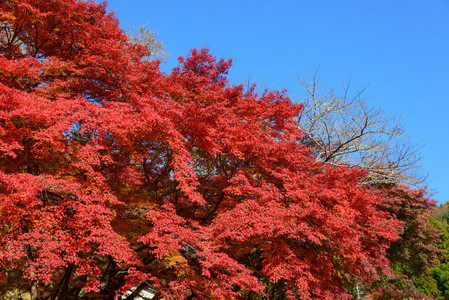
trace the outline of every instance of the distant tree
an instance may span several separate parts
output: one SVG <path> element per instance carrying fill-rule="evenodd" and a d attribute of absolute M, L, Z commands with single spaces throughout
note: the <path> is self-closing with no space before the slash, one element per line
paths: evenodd
<path fill-rule="evenodd" d="M 449 229 L 447 219 L 442 217 L 441 214 L 445 215 L 447 212 L 447 203 L 436 208 L 432 214 L 436 217 L 431 218 L 431 222 L 435 228 L 441 232 L 440 240 L 435 241 L 435 245 L 440 249 L 442 249 L 445 253 L 444 257 L 440 257 L 439 262 L 441 262 L 430 270 L 431 275 L 443 297 L 443 299 L 449 299 Z M 423 288 L 427 288 L 427 284 L 424 284 Z"/>
<path fill-rule="evenodd" d="M 448 203 L 444 203 L 446 204 L 441 204 L 435 208 L 432 212 L 432 217 L 441 222 L 441 221 L 445 221 L 443 220 L 448 218 L 445 217 L 446 214 L 446 217 L 448 212 L 449 214 L 449 208 Z"/>
<path fill-rule="evenodd" d="M 318 78 L 318 69 L 310 79 L 296 79 L 307 95 L 297 100 L 305 106 L 300 119 L 300 126 L 307 138 L 309 144 L 314 150 L 317 160 L 339 165 L 349 164 L 350 166 L 367 169 L 369 175 L 365 179 L 364 184 L 378 184 L 403 183 L 418 186 L 426 182 L 426 176 L 423 176 L 420 164 L 421 156 L 419 152 L 421 144 L 414 144 L 404 131 L 403 126 L 399 123 L 399 118 L 388 116 L 382 109 L 373 107 L 364 98 L 365 87 L 352 95 L 350 89 L 350 82 L 343 85 L 343 92 L 340 97 L 334 89 L 328 92 L 322 91 L 322 84 Z"/>
<path fill-rule="evenodd" d="M 162 61 L 166 61 L 169 55 L 167 51 L 164 43 L 158 39 L 158 33 L 151 29 L 146 25 L 141 25 L 137 27 L 129 30 L 126 33 L 131 42 L 137 44 L 147 47 L 151 54 L 149 57 L 158 59 Z"/>

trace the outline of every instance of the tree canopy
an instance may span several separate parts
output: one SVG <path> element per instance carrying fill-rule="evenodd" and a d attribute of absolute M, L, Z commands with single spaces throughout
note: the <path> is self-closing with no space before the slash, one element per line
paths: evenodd
<path fill-rule="evenodd" d="M 386 187 L 360 184 L 369 175 L 365 169 L 343 165 L 337 166 L 317 160 L 299 125 L 302 105 L 293 103 L 283 92 L 246 90 L 243 85 L 230 85 L 226 76 L 233 60 L 216 59 L 207 49 L 193 50 L 169 74 L 159 71 L 159 61 L 145 59 L 152 54 L 145 45 L 133 43 L 120 28 L 117 18 L 106 10 L 106 4 L 71 0 L 11 0 L 0 2 L 0 241 L 0 293 L 28 290 L 37 299 L 114 299 L 133 287 L 152 286 L 156 292 L 153 299 L 329 299 L 349 299 L 355 283 L 367 283 L 393 276 L 388 250 L 406 229 L 407 218 L 401 218 L 395 199 L 422 199 L 423 206 L 431 204 L 429 199 L 394 184 Z M 429 254 L 419 268 L 434 256 Z"/>

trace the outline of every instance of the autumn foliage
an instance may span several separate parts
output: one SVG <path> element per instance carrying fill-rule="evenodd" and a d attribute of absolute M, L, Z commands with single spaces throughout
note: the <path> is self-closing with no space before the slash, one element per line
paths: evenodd
<path fill-rule="evenodd" d="M 0 292 L 4 295 L 10 290 L 34 290 L 42 299 L 113 299 L 132 287 L 142 287 L 145 282 L 157 289 L 155 299 L 256 299 L 263 297 L 298 299 L 350 299 L 349 293 L 357 282 L 369 282 L 392 274 L 386 252 L 392 242 L 398 240 L 404 222 L 387 209 L 378 209 L 389 199 L 378 188 L 359 184 L 366 172 L 357 168 L 335 167 L 315 160 L 305 143 L 297 122 L 302 106 L 292 103 L 284 93 L 246 91 L 242 85 L 230 85 L 226 77 L 231 61 L 217 60 L 205 49 L 191 51 L 170 74 L 159 71 L 159 62 L 144 59 L 149 53 L 145 47 L 129 42 L 114 15 L 106 12 L 106 5 L 72 0 L 10 0 L 0 2 L 0 276 Z"/>

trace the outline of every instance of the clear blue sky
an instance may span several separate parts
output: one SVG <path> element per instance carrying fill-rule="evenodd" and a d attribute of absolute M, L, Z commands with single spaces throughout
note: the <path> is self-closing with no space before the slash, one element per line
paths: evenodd
<path fill-rule="evenodd" d="M 287 89 L 292 96 L 301 94 L 293 76 L 305 77 L 320 66 L 320 74 L 327 87 L 339 88 L 339 80 L 351 79 L 355 88 L 369 85 L 366 95 L 373 106 L 380 107 L 390 115 L 404 115 L 402 119 L 406 131 L 415 141 L 424 140 L 425 146 L 422 150 L 424 171 L 429 173 L 431 180 L 428 188 L 436 193 L 432 196 L 442 204 L 449 199 L 449 0 L 424 1 L 420 0 L 292 0 L 285 1 L 249 0 L 208 1 L 204 0 L 176 1 L 126 0 L 109 0 L 109 9 L 115 11 L 123 28 L 146 24 L 159 33 L 159 38 L 166 43 L 170 56 L 163 69 L 168 71 L 177 64 L 177 56 L 185 56 L 191 48 L 201 48 L 207 45 L 214 56 L 235 59 L 230 75 L 232 83 L 245 83 L 250 73 L 253 80 L 272 89 Z"/>

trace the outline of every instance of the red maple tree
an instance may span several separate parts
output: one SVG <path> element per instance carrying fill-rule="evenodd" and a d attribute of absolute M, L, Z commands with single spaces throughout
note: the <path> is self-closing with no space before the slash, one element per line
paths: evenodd
<path fill-rule="evenodd" d="M 335 167 L 315 161 L 296 124 L 302 105 L 293 104 L 283 92 L 247 92 L 242 85 L 230 85 L 226 77 L 231 61 L 217 60 L 206 49 L 194 50 L 169 74 L 159 71 L 159 62 L 142 59 L 149 54 L 146 48 L 129 42 L 113 14 L 106 11 L 106 4 L 71 0 L 9 0 L 0 2 L 0 242 L 0 278 L 2 294 L 12 290 L 32 290 L 41 299 L 113 299 L 134 286 L 140 289 L 149 284 L 155 288 L 155 299 L 255 299 L 259 296 L 274 297 L 281 294 L 289 299 L 349 299 L 348 289 L 358 280 L 369 281 L 391 273 L 386 253 L 391 242 L 398 239 L 397 229 L 404 224 L 378 208 L 385 200 L 376 190 L 358 184 L 365 174 L 363 170 L 346 167 Z"/>

